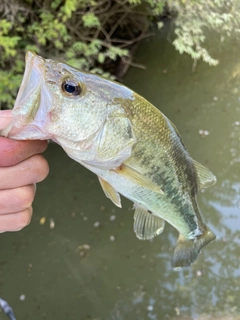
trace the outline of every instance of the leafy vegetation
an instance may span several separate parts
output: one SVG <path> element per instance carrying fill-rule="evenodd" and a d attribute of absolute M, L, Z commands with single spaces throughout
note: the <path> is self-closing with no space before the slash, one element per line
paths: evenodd
<path fill-rule="evenodd" d="M 0 107 L 12 107 L 22 77 L 24 66 L 24 57 L 26 50 L 32 50 L 45 57 L 53 58 L 64 61 L 80 69 L 100 74 L 106 77 L 121 75 L 126 66 L 133 64 L 132 57 L 136 43 L 148 35 L 150 25 L 154 24 L 161 28 L 164 24 L 163 16 L 173 18 L 175 25 L 174 31 L 175 37 L 173 44 L 180 53 L 187 53 L 196 61 L 201 59 L 211 65 L 215 65 L 219 62 L 210 55 L 205 45 L 206 36 L 205 31 L 210 28 L 219 33 L 220 42 L 233 34 L 240 35 L 240 2 L 236 0 L 112 0 L 25 0 L 1 0 L 0 7 Z"/>

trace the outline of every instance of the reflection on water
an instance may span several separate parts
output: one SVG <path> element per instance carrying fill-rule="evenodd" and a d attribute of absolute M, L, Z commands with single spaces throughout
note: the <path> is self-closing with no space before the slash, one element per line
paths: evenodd
<path fill-rule="evenodd" d="M 239 265 L 240 243 L 240 199 L 239 167 L 240 163 L 240 91 L 239 52 L 232 42 L 224 45 L 226 49 L 215 47 L 215 55 L 220 58 L 221 64 L 215 68 L 199 63 L 194 73 L 191 72 L 193 62 L 187 57 L 178 55 L 167 41 L 160 35 L 144 41 L 138 52 L 138 62 L 146 65 L 146 70 L 131 69 L 125 80 L 126 84 L 149 100 L 176 124 L 192 157 L 208 167 L 214 172 L 218 179 L 217 185 L 199 193 L 199 204 L 206 222 L 217 235 L 217 240 L 205 247 L 193 267 L 179 272 L 172 271 L 170 263 L 178 232 L 168 225 L 163 234 L 152 241 L 139 241 L 132 230 L 133 218 L 132 204 L 127 200 L 123 200 L 123 209 L 116 208 L 104 195 L 95 176 L 67 157 L 57 145 L 50 145 L 46 153 L 51 169 L 50 177 L 39 186 L 31 225 L 21 232 L 1 235 L 0 248 L 0 296 L 7 301 L 14 309 L 17 319 L 69 319 L 122 320 L 135 319 L 139 320 L 180 319 L 240 319 L 240 269 Z M 210 133 L 204 136 L 198 133 L 201 129 Z M 50 227 L 50 219 L 54 219 L 55 227 Z M 20 295 L 25 295 L 24 302 L 19 299 Z M 5 319 L 0 312 L 0 319 Z"/>

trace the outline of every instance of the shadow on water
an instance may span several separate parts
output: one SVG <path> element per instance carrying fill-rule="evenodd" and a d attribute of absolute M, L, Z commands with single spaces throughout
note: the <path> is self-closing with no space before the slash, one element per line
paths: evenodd
<path fill-rule="evenodd" d="M 138 241 L 132 231 L 133 217 L 132 205 L 127 199 L 123 200 L 123 209 L 118 209 L 104 196 L 96 176 L 68 158 L 59 146 L 51 144 L 45 154 L 49 162 L 51 171 L 47 180 L 39 185 L 34 207 L 34 215 L 31 225 L 19 233 L 1 234 L 0 249 L 0 296 L 11 304 L 18 319 L 41 319 L 122 320 L 135 319 L 139 320 L 182 319 L 240 319 L 240 269 L 239 265 L 240 243 L 240 217 L 239 213 L 240 197 L 239 167 L 240 163 L 240 68 L 239 51 L 233 42 L 225 43 L 225 48 L 214 47 L 214 53 L 222 62 L 214 69 L 200 62 L 192 74 L 192 60 L 175 52 L 170 43 L 161 35 L 145 40 L 139 48 L 137 61 L 147 66 L 147 70 L 130 69 L 124 83 L 148 99 L 176 124 L 191 155 L 200 162 L 208 167 L 216 174 L 218 181 L 215 186 L 199 194 L 199 204 L 206 222 L 216 232 L 217 240 L 205 247 L 193 267 L 179 272 L 172 271 L 170 263 L 178 232 L 168 225 L 163 234 L 152 241 Z M 208 131 L 208 135 L 202 136 L 198 130 Z M 0 313 L 1 320 L 6 318 Z"/>

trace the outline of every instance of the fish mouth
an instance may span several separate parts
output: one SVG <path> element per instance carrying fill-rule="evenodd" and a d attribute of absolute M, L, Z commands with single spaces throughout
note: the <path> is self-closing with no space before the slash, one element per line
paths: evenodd
<path fill-rule="evenodd" d="M 45 65 L 45 60 L 41 57 L 36 55 L 34 52 L 28 51 L 25 58 L 26 64 L 24 73 L 23 77 L 14 106 L 12 113 L 13 117 L 12 121 L 9 126 L 0 132 L 0 136 L 1 135 L 14 139 L 24 140 L 27 139 L 44 139 L 44 137 L 40 137 L 39 135 L 41 131 L 39 124 L 43 125 L 43 121 L 39 121 L 41 116 L 39 113 L 42 105 L 46 103 L 46 98 L 42 100 L 42 96 L 41 92 L 43 88 L 44 83 Z"/>
<path fill-rule="evenodd" d="M 26 60 L 26 65 L 24 73 L 23 78 L 18 94 L 14 107 L 15 110 L 22 107 L 22 106 L 26 104 L 26 100 L 40 87 L 44 69 L 44 59 L 41 57 L 37 56 L 34 52 L 28 51 L 26 54 L 25 62 Z M 31 106 L 35 108 L 35 105 Z"/>

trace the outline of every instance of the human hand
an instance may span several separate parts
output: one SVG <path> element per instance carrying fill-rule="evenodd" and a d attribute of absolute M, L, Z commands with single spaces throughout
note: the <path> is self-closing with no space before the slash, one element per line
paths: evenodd
<path fill-rule="evenodd" d="M 40 155 L 47 147 L 47 141 L 17 141 L 2 137 L 0 137 L 0 232 L 11 231 L 18 231 L 30 223 L 32 214 L 32 203 L 35 195 L 36 189 L 35 183 L 42 181 L 48 174 L 49 170 L 47 161 Z M 11 111 L 0 111 L 0 130 L 6 127 L 11 121 Z"/>

